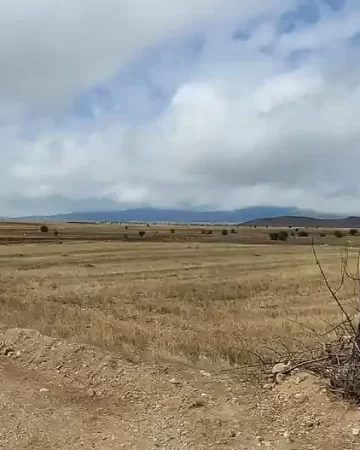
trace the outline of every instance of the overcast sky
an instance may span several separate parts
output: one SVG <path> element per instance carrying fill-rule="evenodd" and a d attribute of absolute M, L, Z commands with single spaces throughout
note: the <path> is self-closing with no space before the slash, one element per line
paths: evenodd
<path fill-rule="evenodd" d="M 65 212 L 75 210 L 108 209 L 144 206 L 230 209 L 256 205 L 292 206 L 329 212 L 360 213 L 360 0 L 101 0 L 2 0 L 0 4 L 0 202 L 0 215 L 18 215 Z"/>

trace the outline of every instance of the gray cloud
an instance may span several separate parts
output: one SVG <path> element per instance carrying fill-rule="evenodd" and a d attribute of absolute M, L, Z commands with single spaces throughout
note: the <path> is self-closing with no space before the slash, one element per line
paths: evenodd
<path fill-rule="evenodd" d="M 2 105 L 0 117 L 13 119 L 28 111 L 41 111 L 55 105 L 64 105 L 80 92 L 110 77 L 128 60 L 138 51 L 172 35 L 180 33 L 188 28 L 201 27 L 206 23 L 236 14 L 240 20 L 245 20 L 255 14 L 271 11 L 293 4 L 295 0 L 274 0 L 271 7 L 260 0 L 245 0 L 240 2 L 236 0 L 187 0 L 171 2 L 167 0 L 101 0 L 64 0 L 60 2 L 53 0 L 33 0 L 25 2 L 18 0 L 3 0 L 0 8 L 0 52 L 1 56 L 0 75 L 0 96 Z"/>
<path fill-rule="evenodd" d="M 274 22 L 270 17 L 246 41 L 232 40 L 231 34 L 213 26 L 206 29 L 204 46 L 197 62 L 180 76 L 181 67 L 161 66 L 151 75 L 166 84 L 169 77 L 178 80 L 178 86 L 162 113 L 140 125 L 132 125 L 117 116 L 99 109 L 97 118 L 88 127 L 80 117 L 68 121 L 70 125 L 61 127 L 48 121 L 40 121 L 30 140 L 24 133 L 24 127 L 15 113 L 0 130 L 0 140 L 5 150 L 0 156 L 0 163 L 6 169 L 0 183 L 0 210 L 21 214 L 30 207 L 38 213 L 54 208 L 71 210 L 81 204 L 98 209 L 98 205 L 148 205 L 170 207 L 184 204 L 198 206 L 206 204 L 218 208 L 231 208 L 267 203 L 338 212 L 360 212 L 357 202 L 360 133 L 357 118 L 360 112 L 360 47 L 349 46 L 346 40 L 355 29 L 345 24 L 359 12 L 350 1 L 342 13 L 327 13 L 320 22 L 282 37 L 276 36 Z M 96 1 L 90 2 L 84 11 L 82 1 L 73 6 L 37 0 L 38 8 L 33 11 L 30 22 L 19 28 L 20 48 L 7 48 L 9 65 L 0 77 L 0 95 L 4 98 L 2 111 L 8 112 L 7 104 L 24 112 L 37 106 L 53 108 L 68 102 L 81 90 L 112 76 L 117 68 L 140 49 L 172 32 L 191 28 L 196 23 L 213 21 L 217 15 L 236 11 L 244 19 L 273 10 L 260 2 L 239 2 L 228 0 L 221 9 L 217 0 L 191 2 L 190 15 L 188 2 L 171 5 L 163 0 L 153 1 L 151 11 L 139 0 L 131 3 L 106 0 L 100 12 Z M 295 67 L 288 65 L 288 58 L 294 50 L 305 49 L 311 52 Z M 273 4 L 278 12 L 292 4 L 284 0 Z M 45 18 L 45 25 L 30 39 L 30 31 Z M 7 21 L 16 12 L 8 1 Z M 270 44 L 275 49 L 271 55 L 262 50 Z M 144 108 L 148 108 L 151 95 L 144 95 Z M 21 73 L 12 75 L 15 66 L 21 66 Z M 0 25 L 0 47 L 5 46 Z M 22 59 L 25 54 L 34 56 L 31 61 Z M 136 103 L 141 110 L 141 97 L 137 97 Z M 47 59 L 54 47 L 59 50 Z M 30 11 L 25 8 L 24 17 L 29 17 Z M 332 29 L 333 39 L 326 41 Z"/>

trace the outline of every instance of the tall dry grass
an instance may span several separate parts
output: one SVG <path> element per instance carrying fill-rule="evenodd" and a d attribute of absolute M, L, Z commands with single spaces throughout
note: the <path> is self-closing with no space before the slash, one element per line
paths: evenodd
<path fill-rule="evenodd" d="M 192 363 L 207 358 L 216 364 L 239 364 L 249 361 L 249 350 L 265 356 L 272 350 L 284 350 L 284 345 L 292 349 L 314 344 L 313 328 L 319 333 L 325 332 L 338 317 L 338 312 L 325 287 L 308 246 L 246 246 L 219 244 L 211 246 L 202 244 L 189 248 L 185 243 L 82 243 L 0 246 L 0 319 L 6 326 L 36 329 L 48 335 L 101 346 L 135 357 L 145 356 L 179 358 Z M 331 281 L 338 281 L 340 261 L 338 247 L 322 247 L 317 250 Z"/>

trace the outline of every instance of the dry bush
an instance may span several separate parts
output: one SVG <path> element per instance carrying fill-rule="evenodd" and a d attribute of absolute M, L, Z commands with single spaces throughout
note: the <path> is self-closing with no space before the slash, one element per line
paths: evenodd
<path fill-rule="evenodd" d="M 339 319 L 334 323 L 328 325 L 328 329 L 324 332 L 320 333 L 317 329 L 306 324 L 301 324 L 313 334 L 314 345 L 306 348 L 302 351 L 293 351 L 283 344 L 286 351 L 283 356 L 276 350 L 277 363 L 273 368 L 273 374 L 280 373 L 284 374 L 292 372 L 296 368 L 306 368 L 328 380 L 328 387 L 330 391 L 347 399 L 351 399 L 360 402 L 360 322 L 359 318 L 360 306 L 360 251 L 358 252 L 355 270 L 351 270 L 349 264 L 349 250 L 346 246 L 342 251 L 340 281 L 338 287 L 333 287 L 326 274 L 317 254 L 313 241 L 312 246 L 314 257 L 329 294 L 329 299 L 337 307 Z M 340 294 L 348 279 L 353 285 L 353 295 L 349 296 L 348 292 L 345 288 L 345 300 Z M 255 354 L 263 366 L 275 364 L 275 360 L 265 361 L 260 355 Z"/>

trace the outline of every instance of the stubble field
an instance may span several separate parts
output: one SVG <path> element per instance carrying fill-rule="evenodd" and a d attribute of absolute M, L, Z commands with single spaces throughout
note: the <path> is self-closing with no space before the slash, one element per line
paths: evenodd
<path fill-rule="evenodd" d="M 138 228 L 130 226 L 128 241 L 114 238 L 114 227 L 108 226 L 58 225 L 59 236 L 55 238 L 52 233 L 39 233 L 38 225 L 2 224 L 0 228 L 0 240 L 9 245 L 0 245 L 0 320 L 5 326 L 35 329 L 46 335 L 99 346 L 118 352 L 130 359 L 147 358 L 177 361 L 184 364 L 191 364 L 224 366 L 248 363 L 253 360 L 253 352 L 264 357 L 281 352 L 287 347 L 293 349 L 315 344 L 314 330 L 319 334 L 326 332 L 339 318 L 339 314 L 328 292 L 315 263 L 311 247 L 297 240 L 297 245 L 280 244 L 266 246 L 263 242 L 268 231 L 258 230 L 238 231 L 235 235 L 223 236 L 219 230 L 216 236 L 203 236 L 198 228 L 185 232 L 178 228 L 172 236 L 168 228 L 145 228 L 148 235 L 163 236 L 162 240 L 156 241 L 136 239 Z M 316 249 L 330 280 L 336 284 L 340 277 L 340 246 L 322 245 Z M 246 241 L 256 239 L 260 241 L 256 246 Z M 358 244 L 355 236 L 351 244 Z M 351 298 L 351 285 L 347 288 Z M 215 242 L 203 240 L 208 237 Z M 356 249 L 350 252 L 355 257 Z"/>

